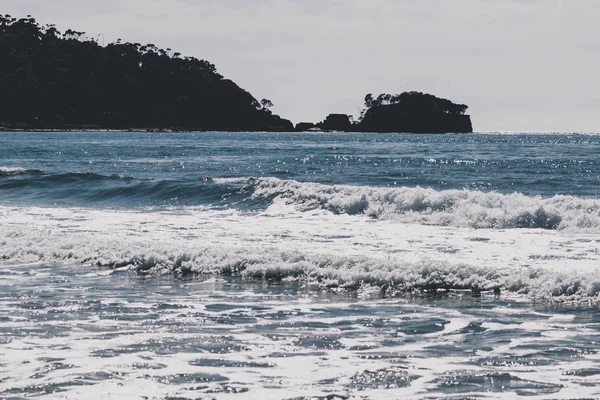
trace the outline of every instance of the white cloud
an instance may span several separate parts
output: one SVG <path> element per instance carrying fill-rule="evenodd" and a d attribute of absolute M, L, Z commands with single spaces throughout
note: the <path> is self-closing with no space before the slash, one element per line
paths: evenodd
<path fill-rule="evenodd" d="M 328 112 L 355 113 L 366 93 L 397 92 L 404 90 L 423 90 L 470 105 L 476 130 L 600 130 L 600 80 L 597 75 L 600 59 L 600 28 L 596 18 L 600 13 L 600 0 L 454 0 L 134 0 L 57 0 L 50 2 L 39 0 L 4 0 L 3 12 L 19 16 L 31 14 L 43 23 L 56 23 L 59 29 L 71 28 L 88 32 L 91 37 L 103 33 L 105 40 L 123 39 L 167 47 L 214 62 L 222 74 L 232 79 L 258 97 L 268 97 L 276 104 L 275 111 L 295 121 L 323 119 Z"/>

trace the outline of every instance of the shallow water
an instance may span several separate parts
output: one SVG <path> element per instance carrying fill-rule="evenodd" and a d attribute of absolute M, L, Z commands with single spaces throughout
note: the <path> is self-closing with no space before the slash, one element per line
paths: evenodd
<path fill-rule="evenodd" d="M 597 159 L 600 135 L 407 135 L 198 133 L 176 134 L 108 133 L 1 133 L 0 142 L 0 398 L 246 398 L 257 395 L 267 399 L 342 398 L 378 399 L 399 398 L 594 398 L 600 395 L 599 341 L 600 257 L 600 164 Z"/>
<path fill-rule="evenodd" d="M 514 398 L 517 394 L 546 398 L 581 398 L 597 396 L 600 377 L 598 346 L 600 316 L 595 307 L 569 307 L 511 301 L 492 296 L 473 297 L 469 294 L 425 295 L 386 300 L 377 292 L 348 293 L 320 290 L 299 282 L 277 283 L 233 277 L 139 276 L 124 270 L 108 270 L 85 267 L 34 265 L 3 268 L 0 290 L 0 308 L 4 316 L 0 330 L 1 346 L 2 396 L 10 398 L 44 395 L 50 398 L 89 398 L 102 393 L 117 398 L 211 398 L 245 398 L 244 393 L 260 393 L 261 397 L 275 399 L 333 395 L 374 398 L 407 397 L 432 398 L 460 398 L 474 396 Z"/>

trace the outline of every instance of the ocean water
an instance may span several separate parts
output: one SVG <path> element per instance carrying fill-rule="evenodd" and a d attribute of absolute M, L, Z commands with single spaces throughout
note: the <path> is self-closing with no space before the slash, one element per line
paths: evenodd
<path fill-rule="evenodd" d="M 407 135 L 320 133 L 149 133 L 97 132 L 47 133 L 1 132 L 0 137 L 0 398 L 110 399 L 338 399 L 437 399 L 496 398 L 582 399 L 600 397 L 600 134 L 535 134 Z"/>

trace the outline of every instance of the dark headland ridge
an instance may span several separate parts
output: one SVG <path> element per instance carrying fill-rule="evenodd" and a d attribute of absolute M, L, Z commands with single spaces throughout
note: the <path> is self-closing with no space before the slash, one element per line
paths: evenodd
<path fill-rule="evenodd" d="M 273 103 L 267 99 L 258 100 L 232 81 L 223 77 L 210 62 L 182 55 L 169 49 L 161 49 L 151 44 L 144 45 L 118 40 L 105 46 L 100 45 L 97 38 L 86 37 L 85 32 L 68 30 L 61 34 L 54 25 L 40 25 L 30 16 L 20 19 L 0 14 L 0 129 L 18 130 L 129 129 L 221 131 L 293 131 L 310 130 L 372 132 L 459 133 L 472 131 L 470 117 L 465 114 L 467 106 L 419 92 L 407 92 L 397 95 L 366 96 L 364 109 L 357 121 L 344 114 L 330 114 L 323 122 L 294 124 L 270 112 Z"/>

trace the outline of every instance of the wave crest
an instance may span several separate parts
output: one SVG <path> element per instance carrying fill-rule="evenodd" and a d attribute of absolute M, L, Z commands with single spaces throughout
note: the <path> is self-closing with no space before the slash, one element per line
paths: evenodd
<path fill-rule="evenodd" d="M 354 216 L 337 216 L 324 211 L 307 213 L 292 211 L 281 201 L 276 201 L 272 208 L 259 213 L 205 208 L 170 209 L 150 212 L 62 208 L 0 207 L 0 264 L 52 263 L 113 268 L 130 268 L 141 273 L 233 274 L 250 279 L 297 280 L 313 285 L 353 290 L 373 288 L 386 295 L 417 292 L 469 290 L 474 292 L 495 291 L 514 293 L 530 298 L 600 302 L 600 278 L 597 235 L 563 235 L 557 232 L 515 230 L 491 231 L 476 236 L 471 229 L 438 228 L 369 220 Z"/>
<path fill-rule="evenodd" d="M 16 175 L 30 173 L 34 173 L 38 174 L 43 172 L 42 171 L 37 169 L 30 169 L 19 167 L 14 167 L 0 166 L 0 177 L 5 176 Z"/>
<path fill-rule="evenodd" d="M 380 219 L 396 219 L 406 222 L 443 226 L 504 229 L 517 228 L 532 228 L 583 231 L 598 231 L 600 227 L 600 200 L 558 195 L 551 198 L 531 197 L 518 193 L 506 194 L 466 190 L 451 190 L 437 191 L 433 189 L 417 187 L 388 188 L 340 185 L 331 186 L 272 178 L 266 178 L 255 181 L 254 197 L 281 197 L 303 209 L 323 208 L 338 214 L 363 214 Z"/>
<path fill-rule="evenodd" d="M 240 247 L 208 248 L 185 252 L 162 249 L 153 250 L 139 248 L 120 252 L 113 248 L 101 249 L 91 257 L 86 250 L 59 249 L 46 253 L 29 249 L 18 252 L 18 259 L 29 258 L 30 262 L 48 262 L 71 263 L 112 268 L 127 267 L 140 273 L 156 274 L 175 273 L 187 273 L 211 275 L 237 275 L 247 279 L 263 279 L 270 281 L 302 280 L 307 284 L 327 288 L 338 288 L 350 291 L 376 289 L 383 296 L 460 291 L 505 293 L 550 301 L 587 302 L 600 302 L 600 282 L 597 275 L 580 271 L 564 274 L 541 269 L 519 268 L 508 268 L 501 270 L 487 267 L 453 263 L 445 261 L 424 260 L 417 262 L 397 262 L 366 257 L 334 256 L 326 254 L 278 251 Z M 10 262 L 12 257 L 6 254 L 0 255 L 5 262 Z"/>

